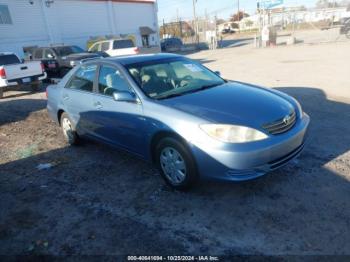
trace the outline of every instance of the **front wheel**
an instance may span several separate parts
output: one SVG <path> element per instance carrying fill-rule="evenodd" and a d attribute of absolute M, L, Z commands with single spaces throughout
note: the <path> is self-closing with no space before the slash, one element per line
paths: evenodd
<path fill-rule="evenodd" d="M 160 173 L 168 185 L 175 189 L 180 190 L 185 190 L 190 188 L 196 183 L 198 179 L 198 175 L 196 165 L 191 153 L 183 143 L 176 139 L 169 137 L 161 140 L 156 148 L 156 159 L 158 168 Z"/>
<path fill-rule="evenodd" d="M 67 113 L 63 113 L 61 116 L 61 118 L 60 122 L 63 133 L 67 143 L 71 145 L 77 145 L 79 141 L 79 138 L 75 129 L 70 118 L 69 117 Z"/>

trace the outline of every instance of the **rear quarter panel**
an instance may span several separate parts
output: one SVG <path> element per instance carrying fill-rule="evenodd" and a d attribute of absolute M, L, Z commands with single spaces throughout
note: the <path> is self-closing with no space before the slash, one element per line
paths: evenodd
<path fill-rule="evenodd" d="M 47 88 L 47 109 L 50 116 L 55 122 L 59 123 L 58 114 L 59 110 L 67 111 L 66 110 L 62 100 L 62 91 L 63 89 L 66 85 L 69 80 L 76 70 L 76 68 L 74 68 L 66 74 L 64 78 L 56 85 L 49 85 Z"/>

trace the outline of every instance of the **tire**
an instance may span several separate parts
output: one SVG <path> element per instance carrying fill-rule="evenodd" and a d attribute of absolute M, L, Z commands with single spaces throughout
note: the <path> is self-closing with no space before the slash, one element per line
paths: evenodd
<path fill-rule="evenodd" d="M 35 92 L 40 90 L 42 85 L 42 82 L 40 81 L 39 81 L 32 83 L 31 86 L 32 91 L 34 91 Z"/>
<path fill-rule="evenodd" d="M 350 30 L 346 33 L 346 36 L 349 40 L 350 38 Z"/>
<path fill-rule="evenodd" d="M 155 158 L 157 166 L 161 175 L 167 184 L 171 187 L 177 190 L 187 190 L 194 186 L 198 180 L 198 174 L 195 162 L 193 157 L 191 153 L 184 143 L 181 142 L 177 139 L 170 137 L 168 137 L 161 140 L 156 147 Z"/>
<path fill-rule="evenodd" d="M 79 142 L 79 138 L 70 118 L 67 113 L 63 112 L 60 119 L 60 123 L 66 142 L 70 145 L 77 145 Z"/>

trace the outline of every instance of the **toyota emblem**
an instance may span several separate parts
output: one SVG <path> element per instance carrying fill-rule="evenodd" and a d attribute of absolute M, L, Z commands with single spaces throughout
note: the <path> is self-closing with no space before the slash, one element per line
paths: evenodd
<path fill-rule="evenodd" d="M 287 115 L 289 116 L 286 116 L 283 120 L 284 124 L 287 125 L 290 123 L 291 117 L 292 116 Z"/>

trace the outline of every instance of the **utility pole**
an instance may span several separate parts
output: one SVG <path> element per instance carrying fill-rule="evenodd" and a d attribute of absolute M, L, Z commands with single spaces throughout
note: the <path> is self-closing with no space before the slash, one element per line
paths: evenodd
<path fill-rule="evenodd" d="M 240 2 L 241 1 L 237 0 L 237 5 L 238 13 L 237 11 L 238 21 L 238 31 L 240 34 Z"/>
<path fill-rule="evenodd" d="M 196 4 L 197 0 L 193 0 L 193 14 L 194 18 L 195 34 L 197 44 L 199 44 L 199 37 L 198 32 L 199 34 L 198 22 L 196 12 Z"/>
<path fill-rule="evenodd" d="M 163 39 L 165 34 L 166 35 L 165 21 L 163 17 Z"/>

